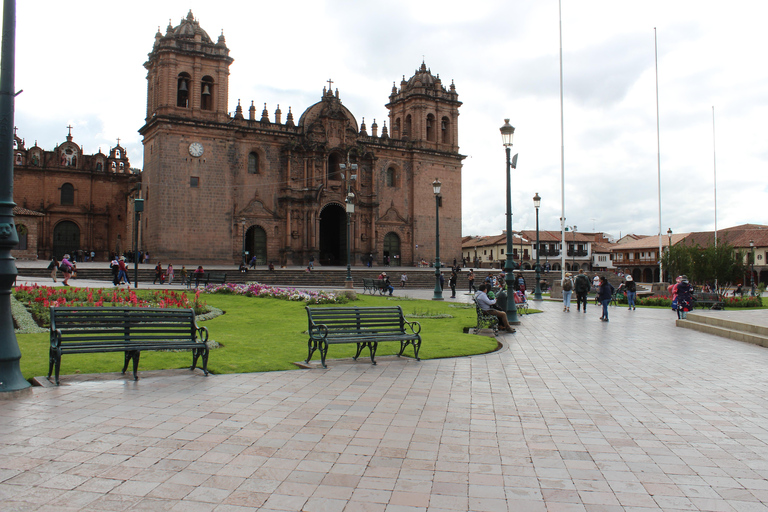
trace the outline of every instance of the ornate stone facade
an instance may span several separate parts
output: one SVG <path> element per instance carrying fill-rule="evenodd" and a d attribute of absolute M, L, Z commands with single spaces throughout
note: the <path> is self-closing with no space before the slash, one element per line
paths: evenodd
<path fill-rule="evenodd" d="M 13 251 L 14 256 L 25 259 L 47 259 L 54 255 L 59 258 L 66 253 L 76 256 L 80 250 L 84 253 L 95 252 L 97 260 L 106 261 L 112 252 L 120 253 L 131 250 L 130 197 L 139 190 L 140 175 L 132 171 L 124 148 L 118 144 L 106 154 L 84 155 L 80 146 L 73 141 L 70 129 L 65 141 L 52 151 L 45 151 L 36 144 L 27 150 L 24 139 L 14 137 L 14 201 L 20 208 L 13 210 L 20 215 L 15 221 L 20 235 L 27 235 L 24 248 L 19 247 Z"/>
<path fill-rule="evenodd" d="M 158 32 L 147 63 L 148 94 L 146 123 L 140 130 L 145 148 L 142 186 L 145 208 L 141 246 L 163 261 L 194 261 L 231 264 L 240 261 L 245 252 L 262 264 L 305 264 L 312 255 L 320 264 L 346 264 L 348 197 L 355 210 L 349 217 L 350 247 L 353 265 L 373 258 L 375 262 L 409 266 L 421 258 L 431 260 L 435 253 L 435 199 L 431 184 L 438 177 L 442 183 L 440 218 L 441 257 L 458 257 L 461 244 L 461 173 L 463 156 L 458 153 L 458 96 L 452 83 L 448 88 L 422 64 L 412 77 L 393 87 L 388 102 L 390 133 L 385 122 L 380 134 L 375 119 L 369 132 L 342 103 L 337 89 L 324 88 L 319 101 L 305 110 L 296 123 L 290 106 L 284 120 L 279 104 L 271 120 L 266 103 L 259 117 L 253 101 L 245 115 L 239 101 L 233 115 L 227 113 L 229 67 L 232 62 L 223 34 L 214 43 L 191 13 L 176 26 L 168 25 L 165 34 Z"/>

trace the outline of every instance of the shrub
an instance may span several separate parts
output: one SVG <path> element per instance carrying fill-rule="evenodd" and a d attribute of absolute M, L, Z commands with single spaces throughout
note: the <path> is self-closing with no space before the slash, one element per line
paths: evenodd
<path fill-rule="evenodd" d="M 763 306 L 761 298 L 757 297 L 746 296 L 744 297 L 727 297 L 723 299 L 726 308 L 730 307 L 743 308 L 748 308 L 761 307 Z"/>
<path fill-rule="evenodd" d="M 652 306 L 671 307 L 671 297 L 664 296 L 660 295 L 654 295 L 649 297 L 638 298 L 637 304 L 643 306 Z"/>
<path fill-rule="evenodd" d="M 282 300 L 306 302 L 308 304 L 343 304 L 349 302 L 347 296 L 343 294 L 337 295 L 333 293 L 325 291 L 317 291 L 301 290 L 293 288 L 282 288 L 265 285 L 255 282 L 244 284 L 235 284 L 231 283 L 219 285 L 208 285 L 205 289 L 205 293 L 231 294 L 248 296 L 249 297 L 263 297 L 274 298 Z"/>

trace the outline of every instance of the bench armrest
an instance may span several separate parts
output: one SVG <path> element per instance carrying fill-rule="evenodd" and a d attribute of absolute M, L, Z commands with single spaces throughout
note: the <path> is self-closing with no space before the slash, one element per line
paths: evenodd
<path fill-rule="evenodd" d="M 320 335 L 320 339 L 325 339 L 327 337 L 329 329 L 328 328 L 325 324 L 312 324 L 309 334 L 311 335 L 309 336 L 313 338 L 316 336 L 313 336 L 312 332 L 313 330 L 317 330 Z"/>
<path fill-rule="evenodd" d="M 405 325 L 409 327 L 413 334 L 419 334 L 421 330 L 421 326 L 419 322 L 415 321 L 411 322 L 405 321 Z"/>
<path fill-rule="evenodd" d="M 207 328 L 208 327 L 197 327 L 196 325 L 196 331 L 197 329 L 199 339 L 204 343 L 207 343 L 209 338 L 209 332 Z"/>
<path fill-rule="evenodd" d="M 57 330 L 51 330 L 50 333 L 50 344 L 52 349 L 56 349 L 60 346 L 62 334 L 60 330 L 56 329 Z"/>

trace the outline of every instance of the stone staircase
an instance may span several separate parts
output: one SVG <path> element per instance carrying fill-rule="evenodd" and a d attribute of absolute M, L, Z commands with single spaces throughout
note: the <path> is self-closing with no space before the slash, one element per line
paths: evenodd
<path fill-rule="evenodd" d="M 757 325 L 744 322 L 742 319 L 736 319 L 722 315 L 715 315 L 699 314 L 691 312 L 687 314 L 687 320 L 680 319 L 676 320 L 676 326 L 691 329 L 735 340 L 742 341 L 768 347 L 768 326 L 764 325 Z"/>

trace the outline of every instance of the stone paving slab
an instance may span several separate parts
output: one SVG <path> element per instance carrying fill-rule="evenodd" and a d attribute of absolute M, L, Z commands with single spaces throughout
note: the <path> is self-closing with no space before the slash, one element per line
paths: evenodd
<path fill-rule="evenodd" d="M 455 359 L 346 364 L 317 369 L 247 374 L 203 376 L 176 372 L 145 372 L 140 380 L 84 380 L 53 388 L 35 388 L 25 395 L 0 402 L 0 508 L 4 510 L 341 511 L 608 511 L 681 510 L 732 511 L 768 510 L 768 349 L 676 327 L 673 311 L 610 308 L 610 322 L 600 322 L 598 308 L 590 307 L 587 313 L 563 313 L 558 303 L 544 303 L 544 314 L 524 316 L 516 334 L 504 336 L 508 349 L 486 355 Z"/>

